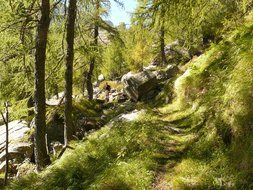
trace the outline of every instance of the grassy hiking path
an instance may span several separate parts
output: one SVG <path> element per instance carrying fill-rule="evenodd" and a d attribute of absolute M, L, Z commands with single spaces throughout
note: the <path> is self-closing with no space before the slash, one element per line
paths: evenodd
<path fill-rule="evenodd" d="M 160 117 L 163 123 L 166 124 L 163 128 L 161 132 L 163 135 L 164 133 L 164 138 L 160 139 L 160 143 L 163 148 L 163 150 L 157 158 L 158 167 L 153 184 L 152 185 L 152 190 L 166 190 L 173 189 L 172 185 L 170 183 L 168 176 L 172 174 L 175 167 L 181 161 L 183 156 L 186 153 L 189 140 L 192 139 L 187 137 L 191 136 L 192 132 L 187 131 L 187 128 L 182 128 L 179 126 L 172 123 L 174 123 L 180 120 L 182 118 L 174 118 L 173 120 L 167 121 L 166 116 L 168 117 L 168 115 L 166 114 L 161 114 L 160 112 Z"/>

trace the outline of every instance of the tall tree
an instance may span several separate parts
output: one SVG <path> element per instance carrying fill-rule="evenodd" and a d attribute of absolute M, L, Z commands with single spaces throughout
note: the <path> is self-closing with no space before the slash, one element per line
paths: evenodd
<path fill-rule="evenodd" d="M 41 15 L 40 19 L 38 23 L 36 40 L 35 51 L 35 98 L 34 96 L 35 102 L 35 158 L 37 170 L 41 170 L 50 163 L 50 158 L 47 152 L 46 143 L 46 136 L 45 138 L 46 130 L 46 118 L 45 113 L 46 115 L 45 96 L 45 71 L 46 49 L 48 33 L 50 22 L 50 4 L 49 0 L 41 0 L 41 5 L 40 7 L 41 11 Z"/>
<path fill-rule="evenodd" d="M 161 59 L 161 63 L 162 65 L 166 65 L 167 61 L 166 59 L 165 44 L 166 46 L 165 41 L 165 9 L 163 3 L 161 6 L 161 11 L 160 26 L 160 49 Z"/>
<path fill-rule="evenodd" d="M 64 132 L 65 146 L 69 143 L 67 142 L 72 139 L 74 134 L 75 134 L 75 128 L 73 124 L 72 117 L 72 96 L 73 76 L 73 69 L 74 49 L 74 44 L 75 30 L 76 10 L 76 0 L 69 0 L 68 14 L 67 21 L 67 32 L 66 36 L 67 46 L 66 65 L 65 78 L 65 108 L 64 112 L 65 124 Z"/>
<path fill-rule="evenodd" d="M 96 0 L 95 3 L 95 13 L 94 30 L 94 36 L 93 43 L 94 51 L 97 51 L 98 42 L 99 30 L 99 21 L 100 13 L 99 15 L 100 4 L 99 0 Z M 93 99 L 93 89 L 92 80 L 93 72 L 96 60 L 95 56 L 92 56 L 91 60 L 90 61 L 89 70 L 87 74 L 87 80 L 86 78 L 87 84 L 87 88 L 89 101 Z"/>

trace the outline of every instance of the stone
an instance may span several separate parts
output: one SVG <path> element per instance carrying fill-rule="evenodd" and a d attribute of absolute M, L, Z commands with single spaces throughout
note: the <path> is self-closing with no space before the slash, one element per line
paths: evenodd
<path fill-rule="evenodd" d="M 33 147 L 32 143 L 20 142 L 16 143 L 12 143 L 10 144 L 8 150 L 9 154 L 9 160 L 15 160 L 18 164 L 21 160 L 21 162 L 26 158 L 31 158 L 33 153 Z M 6 155 L 5 150 L 1 152 L 0 157 L 0 163 L 5 161 L 5 160 Z"/>
<path fill-rule="evenodd" d="M 130 122 L 128 121 L 133 121 L 137 120 L 140 115 L 146 112 L 144 111 L 146 110 L 135 110 L 129 113 L 120 115 L 118 119 L 121 121 L 126 121 Z"/>
<path fill-rule="evenodd" d="M 156 77 L 159 82 L 163 82 L 177 75 L 179 71 L 179 68 L 175 65 L 169 65 L 165 68 L 167 69 L 163 69 L 156 71 L 153 72 L 153 73 Z"/>
<path fill-rule="evenodd" d="M 124 93 L 132 100 L 137 102 L 138 101 L 145 96 L 148 92 L 157 87 L 158 83 L 156 76 L 156 75 L 149 71 L 145 71 L 138 73 L 134 74 L 131 72 L 128 73 L 122 77 L 122 81 L 124 85 Z"/>
<path fill-rule="evenodd" d="M 143 70 L 146 71 L 155 71 L 157 69 L 157 65 L 153 65 L 153 64 L 152 62 L 149 66 L 145 67 L 143 67 Z"/>
<path fill-rule="evenodd" d="M 98 81 L 101 82 L 105 80 L 105 78 L 103 74 L 100 74 L 98 77 Z"/>
<path fill-rule="evenodd" d="M 0 173 L 6 172 L 5 171 L 6 162 L 2 162 L 0 165 Z"/>
<path fill-rule="evenodd" d="M 64 141 L 64 118 L 58 113 L 54 113 L 56 114 L 53 114 L 48 122 L 46 130 L 47 138 L 48 148 L 51 149 L 50 145 L 52 141 L 53 142 L 57 141 L 62 143 L 63 145 Z"/>
<path fill-rule="evenodd" d="M 54 157 L 55 156 L 63 149 L 63 144 L 59 142 L 52 142 L 51 145 Z"/>
<path fill-rule="evenodd" d="M 29 160 L 25 160 L 25 161 L 17 166 L 17 172 L 16 177 L 20 177 L 25 176 L 29 174 L 37 172 L 36 171 L 36 165 L 31 163 Z"/>
<path fill-rule="evenodd" d="M 27 123 L 23 121 L 16 120 L 9 123 L 9 147 L 11 147 L 12 143 L 16 142 L 24 137 L 29 130 L 30 132 L 30 128 L 27 125 Z M 0 126 L 0 154 L 4 151 L 5 147 L 6 131 L 5 125 L 1 125 L 3 126 Z"/>
<path fill-rule="evenodd" d="M 111 120 L 107 125 L 107 126 L 111 127 L 113 126 L 115 122 L 129 122 L 136 121 L 139 117 L 141 115 L 145 113 L 145 110 L 141 109 L 143 110 L 138 110 L 136 109 L 128 113 L 122 114 L 119 115 Z"/>
<path fill-rule="evenodd" d="M 191 58 L 190 52 L 186 49 L 181 46 L 178 40 L 177 40 L 165 46 L 165 53 L 168 65 L 169 64 L 175 64 L 184 63 L 188 62 Z M 159 53 L 153 61 L 152 61 L 150 65 L 157 66 L 157 65 L 161 65 L 161 57 Z"/>
<path fill-rule="evenodd" d="M 168 63 L 173 63 L 186 62 L 190 60 L 190 54 L 188 50 L 180 46 L 178 39 L 177 41 L 172 42 L 172 43 L 167 45 L 165 48 L 165 52 L 167 59 Z"/>
<path fill-rule="evenodd" d="M 46 104 L 50 106 L 59 106 L 57 105 L 62 104 L 65 102 L 62 100 L 64 97 L 64 92 L 61 92 L 57 94 L 58 95 L 53 96 L 50 98 L 46 100 Z"/>

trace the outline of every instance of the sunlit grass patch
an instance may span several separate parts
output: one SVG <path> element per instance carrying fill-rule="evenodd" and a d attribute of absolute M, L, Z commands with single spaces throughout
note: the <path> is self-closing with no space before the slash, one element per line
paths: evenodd
<path fill-rule="evenodd" d="M 76 149 L 67 151 L 60 160 L 58 160 L 46 170 L 39 174 L 32 174 L 26 177 L 13 182 L 8 188 L 17 190 L 20 189 L 51 189 L 94 189 L 98 188 L 105 189 L 109 187 L 112 189 L 147 189 L 152 183 L 157 165 L 154 155 L 157 152 L 163 151 L 163 147 L 160 143 L 159 139 L 163 138 L 161 132 L 163 125 L 158 119 L 148 114 L 141 116 L 142 119 L 132 122 L 125 123 L 121 122 L 115 123 L 115 125 L 111 127 L 105 127 L 87 137 L 87 139 L 82 142 L 71 144 Z M 30 183 L 27 182 L 31 179 Z"/>

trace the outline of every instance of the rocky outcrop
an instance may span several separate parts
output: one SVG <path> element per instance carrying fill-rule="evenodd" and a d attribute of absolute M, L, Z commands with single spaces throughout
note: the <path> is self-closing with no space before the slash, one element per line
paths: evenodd
<path fill-rule="evenodd" d="M 16 120 L 18 121 L 13 121 L 9 123 L 9 159 L 12 160 L 12 163 L 17 164 L 22 163 L 25 159 L 26 158 L 31 158 L 33 155 L 33 144 L 29 142 L 23 142 L 23 139 L 28 131 L 31 129 L 27 127 L 27 123 L 23 121 L 20 121 Z M 6 136 L 5 125 L 1 125 L 3 126 L 0 126 L 0 172 L 3 172 L 5 164 L 5 156 L 6 158 L 5 149 L 5 144 Z"/>
<path fill-rule="evenodd" d="M 159 82 L 162 82 L 167 80 L 177 75 L 179 71 L 179 68 L 175 65 L 169 65 L 164 69 L 158 70 L 153 72 L 153 75 L 154 73 L 156 77 Z"/>
<path fill-rule="evenodd" d="M 23 121 L 16 120 L 9 123 L 9 140 L 10 146 L 14 143 L 21 139 L 25 136 L 26 132 L 27 132 L 31 129 L 29 127 L 28 129 L 27 123 Z M 5 148 L 5 142 L 6 136 L 5 125 L 1 125 L 3 126 L 0 126 L 0 154 L 2 153 Z"/>
<path fill-rule="evenodd" d="M 144 71 L 139 73 L 134 74 L 131 72 L 128 73 L 122 77 L 122 81 L 124 85 L 124 91 L 129 98 L 134 101 L 137 101 L 141 99 L 152 90 L 157 87 L 158 83 L 156 76 L 152 72 L 148 71 Z"/>
<path fill-rule="evenodd" d="M 184 63 L 188 62 L 191 58 L 189 51 L 181 46 L 179 42 L 180 41 L 175 41 L 171 43 L 167 45 L 166 45 L 165 49 L 165 53 L 168 65 L 169 64 L 175 64 Z M 152 65 L 160 65 L 161 61 L 161 57 L 162 56 L 158 55 L 157 56 L 153 61 L 151 64 Z"/>

